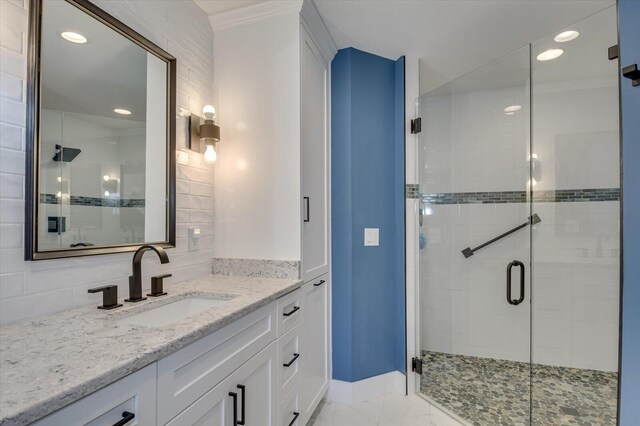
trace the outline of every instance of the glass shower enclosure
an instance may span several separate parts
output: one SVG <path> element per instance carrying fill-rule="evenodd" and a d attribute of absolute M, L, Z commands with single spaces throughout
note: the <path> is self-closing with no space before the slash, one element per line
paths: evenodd
<path fill-rule="evenodd" d="M 616 10 L 612 7 L 531 44 L 422 96 L 418 106 L 423 128 L 419 135 L 420 217 L 418 340 L 422 365 L 418 392 L 464 425 L 554 425 L 575 424 L 612 425 L 616 423 L 619 319 L 619 139 L 617 62 L 607 59 L 608 48 L 617 44 Z"/>

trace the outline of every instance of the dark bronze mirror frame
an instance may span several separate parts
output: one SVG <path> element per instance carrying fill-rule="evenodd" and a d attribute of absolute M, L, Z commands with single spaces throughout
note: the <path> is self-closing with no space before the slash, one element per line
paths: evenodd
<path fill-rule="evenodd" d="M 67 249 L 38 251 L 38 188 L 40 129 L 40 64 L 42 9 L 43 0 L 30 0 L 29 15 L 28 67 L 26 133 L 25 208 L 25 260 L 41 260 L 128 252 L 132 252 L 145 244 L 154 244 L 166 248 L 175 247 L 175 187 L 176 165 L 175 157 L 176 137 L 176 58 L 171 55 L 146 38 L 87 0 L 64 0 L 106 25 L 165 62 L 167 66 L 167 182 L 166 241 L 152 241 L 141 243 L 107 246 L 85 247 L 78 249 Z"/>

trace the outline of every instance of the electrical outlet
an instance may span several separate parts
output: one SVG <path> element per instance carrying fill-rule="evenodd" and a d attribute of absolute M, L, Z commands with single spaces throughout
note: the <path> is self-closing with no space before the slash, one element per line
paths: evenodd
<path fill-rule="evenodd" d="M 189 228 L 189 249 L 190 251 L 194 251 L 199 249 L 199 239 L 201 232 L 200 228 Z"/>

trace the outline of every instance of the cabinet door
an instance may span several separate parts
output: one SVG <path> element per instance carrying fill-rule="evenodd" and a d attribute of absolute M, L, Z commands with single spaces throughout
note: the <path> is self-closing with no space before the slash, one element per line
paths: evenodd
<path fill-rule="evenodd" d="M 302 177 L 303 248 L 302 261 L 303 280 L 309 280 L 328 272 L 328 230 L 329 184 L 328 177 L 329 165 L 328 64 L 324 59 L 303 25 L 301 24 L 301 121 Z"/>
<path fill-rule="evenodd" d="M 229 381 L 224 381 L 212 389 L 181 413 L 165 425 L 168 426 L 182 426 L 191 425 L 196 426 L 232 426 L 233 404 L 229 392 Z"/>
<path fill-rule="evenodd" d="M 277 372 L 276 368 L 277 358 L 277 342 L 274 342 L 240 368 L 234 375 L 233 381 L 230 392 L 238 393 L 238 419 L 248 426 L 275 426 L 276 422 L 277 394 Z"/>
<path fill-rule="evenodd" d="M 167 424 L 171 426 L 201 425 L 214 426 L 234 426 L 234 418 L 239 422 L 243 422 L 247 426 L 274 426 L 276 421 L 276 376 L 277 342 L 273 342 L 244 364 L 223 381 L 208 392 Z"/>
<path fill-rule="evenodd" d="M 329 379 L 329 314 L 328 307 L 329 287 L 330 283 L 328 273 L 304 285 L 303 289 L 306 291 L 305 310 L 303 314 L 303 326 L 304 332 L 302 337 L 303 365 L 302 396 L 301 403 L 304 419 L 309 418 L 328 389 Z"/>

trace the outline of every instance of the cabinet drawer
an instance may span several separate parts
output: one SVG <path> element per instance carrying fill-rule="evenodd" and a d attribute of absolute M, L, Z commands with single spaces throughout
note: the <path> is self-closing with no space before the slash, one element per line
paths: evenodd
<path fill-rule="evenodd" d="M 158 414 L 158 423 L 164 424 L 214 387 L 276 338 L 276 301 L 203 338 L 158 362 L 158 390 L 157 394 Z"/>
<path fill-rule="evenodd" d="M 300 333 L 302 325 L 298 324 L 284 335 L 278 339 L 278 391 L 281 396 L 285 395 L 297 382 L 301 374 L 301 358 L 305 355 L 301 353 L 302 346 Z"/>
<path fill-rule="evenodd" d="M 302 289 L 298 289 L 282 297 L 277 301 L 278 309 L 278 336 L 282 336 L 301 321 L 303 296 Z"/>
<path fill-rule="evenodd" d="M 126 426 L 151 426 L 156 424 L 156 362 L 125 377 L 38 421 L 33 425 L 42 426 L 74 425 L 111 426 L 124 419 L 124 413 L 131 413 L 134 417 L 128 422 Z"/>
<path fill-rule="evenodd" d="M 299 394 L 299 385 L 297 382 L 294 387 L 283 398 L 278 406 L 277 421 L 277 426 L 300 426 L 304 425 L 304 420 L 302 419 L 302 415 Z"/>

